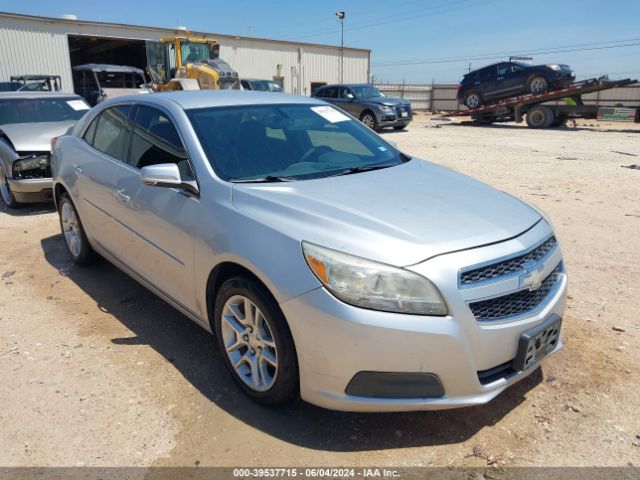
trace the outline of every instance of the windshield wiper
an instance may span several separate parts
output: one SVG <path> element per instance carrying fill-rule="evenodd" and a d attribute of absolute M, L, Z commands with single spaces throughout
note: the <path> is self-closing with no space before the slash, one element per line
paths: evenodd
<path fill-rule="evenodd" d="M 280 176 L 275 176 L 269 175 L 264 177 L 244 179 L 231 179 L 230 182 L 233 183 L 269 183 L 286 182 L 294 181 L 298 180 L 292 177 Z"/>
<path fill-rule="evenodd" d="M 393 163 L 394 164 L 371 165 L 357 166 L 348 168 L 337 172 L 327 176 L 329 177 L 346 175 L 359 173 L 376 170 L 393 167 L 399 164 Z"/>

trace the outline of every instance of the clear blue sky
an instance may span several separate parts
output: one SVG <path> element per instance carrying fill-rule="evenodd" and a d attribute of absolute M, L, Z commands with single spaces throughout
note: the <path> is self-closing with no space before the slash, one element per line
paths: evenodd
<path fill-rule="evenodd" d="M 142 0 L 55 0 L 0 0 L 0 10 L 53 17 L 68 13 L 76 14 L 79 19 L 169 27 L 184 25 L 193 30 L 242 35 L 293 40 L 315 43 L 340 44 L 340 26 L 334 14 L 338 11 L 346 11 L 345 30 L 345 45 L 372 49 L 372 71 L 377 81 L 438 82 L 457 82 L 471 63 L 474 68 L 506 58 L 511 54 L 525 54 L 533 52 L 536 63 L 569 63 L 580 78 L 610 74 L 611 78 L 640 77 L 640 0 L 538 0 L 534 2 L 521 0 L 326 0 L 313 2 L 302 0 L 235 1 L 199 0 L 172 3 L 178 7 L 173 9 L 163 2 Z M 385 66 L 380 64 L 414 60 L 420 63 Z"/>

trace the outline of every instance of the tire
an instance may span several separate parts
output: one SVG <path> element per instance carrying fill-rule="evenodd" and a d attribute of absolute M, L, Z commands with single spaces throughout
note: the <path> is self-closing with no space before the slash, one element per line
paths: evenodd
<path fill-rule="evenodd" d="M 528 91 L 532 94 L 540 94 L 548 91 L 549 86 L 547 81 L 545 77 L 539 75 L 531 78 L 528 83 Z"/>
<path fill-rule="evenodd" d="M 552 121 L 550 127 L 561 127 L 565 126 L 569 118 L 565 115 L 560 115 Z"/>
<path fill-rule="evenodd" d="M 95 260 L 96 255 L 88 240 L 76 209 L 68 194 L 63 192 L 58 203 L 58 210 L 62 234 L 65 240 L 65 244 L 72 259 L 77 265 L 87 265 L 91 263 Z"/>
<path fill-rule="evenodd" d="M 276 302 L 265 288 L 255 280 L 242 276 L 229 279 L 223 283 L 216 296 L 214 312 L 214 329 L 216 341 L 225 364 L 231 375 L 244 393 L 259 403 L 270 406 L 280 406 L 288 403 L 297 398 L 299 394 L 299 375 L 295 345 L 285 318 Z M 248 319 L 246 313 L 247 307 L 252 313 Z"/>
<path fill-rule="evenodd" d="M 526 119 L 527 124 L 529 127 L 538 129 L 543 128 L 549 128 L 555 120 L 553 112 L 549 107 L 539 105 L 532 108 L 527 112 Z"/>
<path fill-rule="evenodd" d="M 484 101 L 480 93 L 476 91 L 471 91 L 464 95 L 464 104 L 467 108 L 472 109 L 477 108 L 483 105 Z"/>
<path fill-rule="evenodd" d="M 17 202 L 8 182 L 7 178 L 2 168 L 0 168 L 0 195 L 2 198 L 2 200 L 8 208 L 16 208 L 20 206 L 20 202 Z"/>
<path fill-rule="evenodd" d="M 360 121 L 368 127 L 377 132 L 380 130 L 376 116 L 373 112 L 367 110 L 362 113 L 360 117 Z"/>

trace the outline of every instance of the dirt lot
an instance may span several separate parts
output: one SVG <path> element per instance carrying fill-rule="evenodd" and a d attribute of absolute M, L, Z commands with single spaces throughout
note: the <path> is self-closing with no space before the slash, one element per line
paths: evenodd
<path fill-rule="evenodd" d="M 384 134 L 408 153 L 451 167 L 534 203 L 550 215 L 562 244 L 570 277 L 570 298 L 564 326 L 565 349 L 544 363 L 543 368 L 484 407 L 450 411 L 395 414 L 351 414 L 330 412 L 304 404 L 276 411 L 257 406 L 240 394 L 225 371 L 209 335 L 105 261 L 85 270 L 70 264 L 52 207 L 35 206 L 0 215 L 0 465 L 75 466 L 163 465 L 272 466 L 334 465 L 397 466 L 430 465 L 479 466 L 489 464 L 527 466 L 640 465 L 640 319 L 640 171 L 620 166 L 640 163 L 640 126 L 614 123 L 536 132 L 513 124 L 480 128 L 435 120 L 422 114 L 408 131 Z"/>

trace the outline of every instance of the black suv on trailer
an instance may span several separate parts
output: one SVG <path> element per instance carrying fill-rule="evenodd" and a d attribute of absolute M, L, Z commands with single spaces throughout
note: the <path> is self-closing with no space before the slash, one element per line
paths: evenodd
<path fill-rule="evenodd" d="M 457 100 L 469 108 L 476 108 L 492 100 L 530 93 L 537 94 L 545 92 L 552 89 L 565 87 L 571 84 L 575 79 L 569 66 L 554 64 L 533 66 L 517 62 L 503 62 L 487 66 L 464 75 L 463 79 L 458 87 Z"/>
<path fill-rule="evenodd" d="M 357 118 L 363 123 L 375 131 L 379 131 L 386 127 L 392 127 L 397 130 L 402 130 L 411 122 L 413 114 L 410 102 L 404 99 L 387 97 L 371 84 L 341 84 L 339 85 L 328 85 L 317 88 L 311 95 L 331 103 Z"/>

